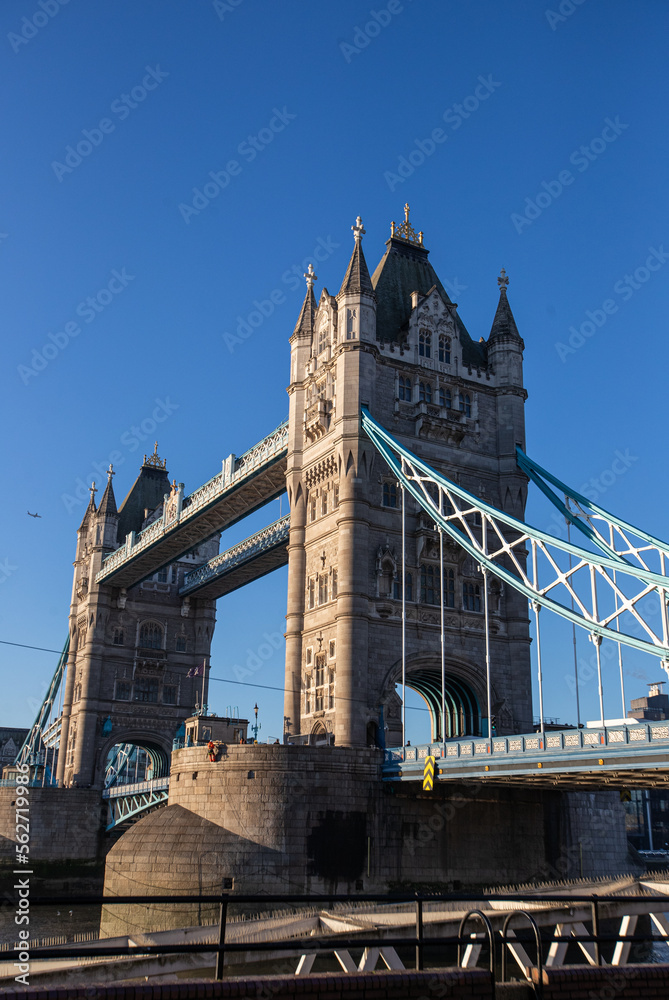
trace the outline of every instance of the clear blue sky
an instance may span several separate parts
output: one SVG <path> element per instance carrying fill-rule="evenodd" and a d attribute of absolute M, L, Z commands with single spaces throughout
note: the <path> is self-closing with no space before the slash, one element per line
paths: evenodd
<path fill-rule="evenodd" d="M 359 212 L 364 219 L 366 260 L 374 267 L 406 199 L 443 283 L 450 283 L 472 336 L 488 336 L 497 301 L 496 276 L 503 265 L 511 277 L 509 296 L 526 348 L 528 451 L 577 487 L 610 470 L 619 451 L 628 456 L 627 469 L 600 493 L 601 503 L 667 537 L 665 448 L 667 261 L 636 286 L 616 285 L 669 243 L 666 197 L 666 45 L 669 11 L 655 0 L 590 0 L 558 3 L 424 0 L 278 4 L 269 0 L 116 0 L 109 4 L 52 0 L 4 0 L 0 13 L 0 79 L 3 121 L 0 292 L 5 347 L 0 639 L 60 649 L 66 634 L 76 530 L 83 512 L 75 491 L 116 451 L 116 497 L 123 497 L 156 436 L 170 473 L 192 490 L 216 473 L 228 452 L 241 453 L 279 423 L 287 412 L 288 343 L 305 287 L 292 279 L 319 245 L 328 259 L 316 265 L 320 286 L 337 291 L 352 247 L 350 227 Z M 219 603 L 212 676 L 232 678 L 268 632 L 284 631 L 284 570 Z M 54 655 L 4 646 L 2 725 L 30 725 L 56 662 Z M 571 665 L 568 626 L 550 629 L 546 712 L 568 720 L 575 716 L 565 676 Z M 261 707 L 264 737 L 281 730 L 282 698 L 276 692 L 212 682 L 212 709 Z M 248 339 L 228 347 L 241 319 L 278 289 L 280 302 Z M 571 354 L 556 349 L 607 299 L 617 307 Z M 630 657 L 628 695 L 640 695 L 660 671 L 655 662 Z M 279 651 L 249 678 L 259 684 L 283 686 L 283 657 Z M 585 715 L 596 718 L 596 688 L 594 680 L 584 689 Z M 544 528 L 551 512 L 533 500 L 528 515 Z M 220 178 L 209 203 L 193 194 L 212 181 L 210 171 Z M 157 431 L 150 430 L 158 401 L 165 403 Z M 610 711 L 620 714 L 612 681 Z M 429 145 L 434 128 L 446 141 Z"/>

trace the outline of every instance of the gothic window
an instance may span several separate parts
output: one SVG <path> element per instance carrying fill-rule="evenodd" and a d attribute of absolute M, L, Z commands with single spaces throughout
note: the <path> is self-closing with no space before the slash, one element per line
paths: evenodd
<path fill-rule="evenodd" d="M 398 504 L 398 495 L 397 484 L 394 482 L 385 482 L 383 485 L 383 506 L 386 507 L 397 508 Z"/>
<path fill-rule="evenodd" d="M 317 499 L 315 494 L 312 494 L 310 501 L 310 520 L 311 522 L 315 521 L 317 514 Z"/>
<path fill-rule="evenodd" d="M 431 604 L 434 605 L 439 603 L 439 571 L 438 567 L 423 564 L 420 569 L 421 585 L 421 603 Z"/>
<path fill-rule="evenodd" d="M 444 569 L 444 606 L 450 608 L 455 608 L 455 575 L 453 569 Z"/>
<path fill-rule="evenodd" d="M 115 686 L 115 700 L 130 701 L 131 699 L 131 683 L 126 680 L 117 680 Z"/>
<path fill-rule="evenodd" d="M 328 578 L 327 574 L 320 574 L 319 579 L 319 605 L 327 603 L 328 597 Z"/>
<path fill-rule="evenodd" d="M 329 680 L 328 703 L 328 709 L 334 709 L 335 705 L 335 674 L 333 669 L 329 669 Z"/>
<path fill-rule="evenodd" d="M 311 692 L 312 678 L 311 674 L 306 674 L 305 677 L 304 688 L 305 686 L 305 713 L 310 715 L 311 711 Z"/>
<path fill-rule="evenodd" d="M 315 605 L 315 578 L 309 578 L 308 593 L 309 609 L 313 609 Z"/>
<path fill-rule="evenodd" d="M 333 486 L 333 509 L 337 508 L 339 504 L 339 484 L 335 483 Z"/>
<path fill-rule="evenodd" d="M 175 650 L 178 652 L 185 652 L 187 647 L 186 637 L 182 635 L 176 636 Z"/>
<path fill-rule="evenodd" d="M 427 358 L 431 358 L 431 333 L 427 330 L 421 329 L 419 333 L 419 356 Z"/>
<path fill-rule="evenodd" d="M 140 629 L 139 644 L 141 648 L 156 649 L 161 649 L 163 644 L 163 628 L 158 624 L 151 622 L 145 622 Z"/>
<path fill-rule="evenodd" d="M 170 685 L 163 685 L 162 702 L 167 705 L 171 705 L 175 706 L 177 703 L 177 690 L 176 686 Z"/>
<path fill-rule="evenodd" d="M 458 407 L 460 411 L 464 413 L 466 417 L 471 417 L 471 400 L 469 395 L 463 394 L 461 391 L 458 396 Z"/>
<path fill-rule="evenodd" d="M 438 357 L 440 363 L 450 364 L 451 360 L 451 342 L 450 337 L 441 334 L 439 338 Z"/>
<path fill-rule="evenodd" d="M 326 318 L 320 325 L 318 337 L 318 353 L 320 354 L 328 345 L 328 339 L 329 325 Z"/>
<path fill-rule="evenodd" d="M 332 570 L 332 578 L 331 595 L 333 600 L 337 599 L 338 577 L 338 572 L 336 568 Z"/>
<path fill-rule="evenodd" d="M 393 582 L 393 596 L 395 600 L 402 600 L 402 583 L 401 574 L 396 576 Z M 406 598 L 407 601 L 413 601 L 413 582 L 411 573 L 406 573 L 405 576 Z"/>
<path fill-rule="evenodd" d="M 451 409 L 452 405 L 452 395 L 450 389 L 444 387 L 440 387 L 439 392 L 439 405 L 447 409 Z"/>
<path fill-rule="evenodd" d="M 327 684 L 329 677 L 325 666 L 326 654 L 323 652 L 316 655 L 315 682 L 316 687 L 315 694 L 315 711 L 324 711 L 324 701 L 328 694 Z"/>
<path fill-rule="evenodd" d="M 357 311 L 358 310 L 349 308 L 346 311 L 346 337 L 348 340 L 355 339 L 355 330 Z"/>
<path fill-rule="evenodd" d="M 116 627 L 113 632 L 113 637 L 112 641 L 114 645 L 122 646 L 124 643 L 124 630 L 120 627 Z"/>
<path fill-rule="evenodd" d="M 400 376 L 399 379 L 398 391 L 399 401 L 411 401 L 411 381 L 409 377 Z"/>
<path fill-rule="evenodd" d="M 328 652 L 329 658 L 332 659 L 336 656 L 336 640 L 329 640 Z"/>
<path fill-rule="evenodd" d="M 74 702 L 78 702 L 81 697 L 81 684 L 77 683 L 74 687 L 73 700 Z"/>
<path fill-rule="evenodd" d="M 478 585 L 465 582 L 463 585 L 463 608 L 466 610 L 480 612 L 481 610 L 480 590 Z"/>
<path fill-rule="evenodd" d="M 159 582 L 164 583 L 168 583 L 168 567 L 164 567 L 155 575 L 155 579 Z"/>
<path fill-rule="evenodd" d="M 327 515 L 328 511 L 328 495 L 326 491 L 323 491 L 321 498 L 321 515 Z"/>
<path fill-rule="evenodd" d="M 306 664 L 309 665 L 313 662 L 312 661 L 313 647 L 308 647 L 306 651 Z"/>
<path fill-rule="evenodd" d="M 428 403 L 432 403 L 432 387 L 430 383 L 426 382 L 419 382 L 419 401 Z"/>
<path fill-rule="evenodd" d="M 134 700 L 137 702 L 154 703 L 158 703 L 158 693 L 159 683 L 157 678 L 147 677 L 138 677 L 135 679 L 134 692 Z"/>
<path fill-rule="evenodd" d="M 66 764 L 69 766 L 73 765 L 74 753 L 76 747 L 77 725 L 76 720 L 72 720 L 70 723 L 69 732 L 68 745 L 66 757 Z"/>

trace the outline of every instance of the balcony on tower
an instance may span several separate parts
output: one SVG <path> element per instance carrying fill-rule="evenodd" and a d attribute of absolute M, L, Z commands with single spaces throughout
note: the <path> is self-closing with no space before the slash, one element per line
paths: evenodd
<path fill-rule="evenodd" d="M 328 431 L 330 418 L 328 401 L 322 398 L 319 398 L 307 407 L 305 414 L 305 435 L 308 440 L 312 441 L 317 439 Z"/>

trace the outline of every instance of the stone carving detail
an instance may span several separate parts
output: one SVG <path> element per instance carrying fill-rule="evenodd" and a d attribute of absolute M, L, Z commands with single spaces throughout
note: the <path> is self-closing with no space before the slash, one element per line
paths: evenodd
<path fill-rule="evenodd" d="M 304 477 L 307 488 L 311 488 L 314 485 L 324 481 L 334 475 L 336 470 L 336 461 L 334 455 L 330 455 L 314 466 L 307 470 Z"/>

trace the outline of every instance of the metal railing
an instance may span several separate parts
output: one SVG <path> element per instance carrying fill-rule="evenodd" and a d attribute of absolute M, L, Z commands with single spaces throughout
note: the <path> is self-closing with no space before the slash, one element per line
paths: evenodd
<path fill-rule="evenodd" d="M 593 945 L 594 965 L 603 966 L 602 945 L 668 943 L 668 936 L 643 933 L 602 933 L 600 929 L 601 906 L 647 906 L 649 915 L 669 905 L 669 898 L 662 896 L 501 893 L 399 894 L 240 894 L 224 892 L 220 894 L 200 894 L 137 896 L 58 896 L 32 898 L 31 906 L 109 906 L 183 904 L 215 904 L 219 909 L 217 940 L 185 944 L 102 944 L 89 941 L 30 949 L 30 961 L 74 958 L 78 959 L 161 956 L 181 954 L 215 954 L 215 979 L 224 978 L 226 954 L 238 952 L 256 953 L 301 950 L 306 954 L 369 948 L 390 949 L 397 947 L 415 949 L 415 968 L 420 971 L 424 966 L 425 949 L 457 948 L 457 965 L 472 969 L 477 962 L 468 960 L 466 952 L 487 943 L 487 963 L 490 972 L 493 998 L 501 959 L 501 982 L 506 981 L 508 970 L 506 952 L 520 947 L 527 938 L 536 946 L 536 964 L 522 970 L 528 980 L 534 967 L 538 972 L 538 982 L 534 983 L 536 994 L 541 997 L 542 984 L 543 950 L 560 944 Z M 377 903 L 389 906 L 412 904 L 415 908 L 414 933 L 401 936 L 386 936 L 387 928 L 376 933 L 350 935 L 340 934 L 261 941 L 227 941 L 226 936 L 230 906 L 254 905 L 264 910 L 271 903 L 310 907 L 313 913 L 330 906 L 329 916 L 349 914 L 353 908 L 334 909 L 339 904 Z M 534 917 L 517 905 L 524 904 L 534 909 L 568 909 L 580 906 L 590 913 L 591 932 L 543 935 Z M 457 934 L 426 936 L 424 926 L 426 909 L 450 903 L 451 912 L 459 901 L 470 907 L 460 922 Z M 511 918 L 522 917 L 531 925 L 527 936 L 520 936 L 509 929 Z M 474 916 L 483 924 L 483 938 L 476 932 L 464 930 Z M 497 916 L 505 916 L 502 928 L 496 931 L 490 922 Z M 489 917 L 480 908 L 490 903 Z M 509 912 L 498 904 L 509 903 Z"/>
<path fill-rule="evenodd" d="M 440 758 L 440 767 L 461 758 L 472 759 L 485 756 L 521 757 L 526 754 L 531 754 L 583 750 L 590 751 L 612 749 L 619 751 L 625 746 L 626 752 L 635 749 L 669 741 L 669 722 L 638 722 L 627 726 L 572 729 L 556 732 L 520 734 L 501 737 L 467 737 L 453 740 L 385 749 L 385 764 L 417 763 L 429 756 Z"/>

